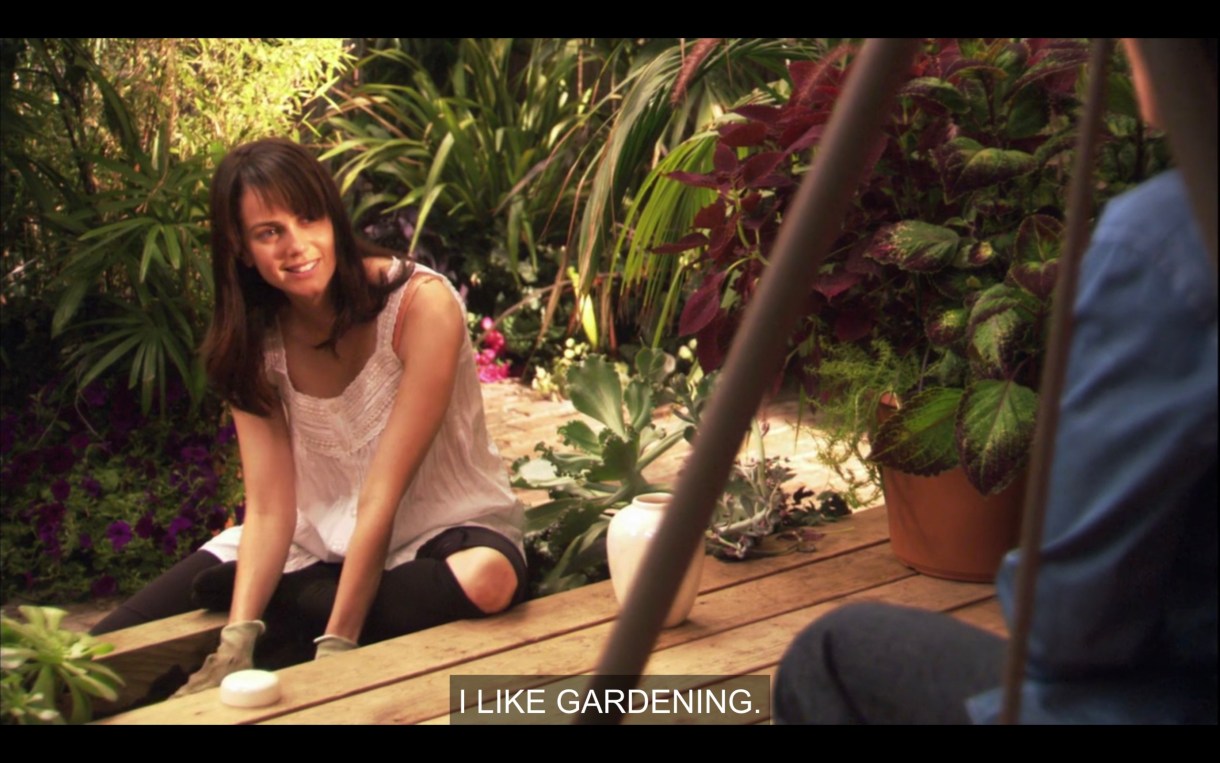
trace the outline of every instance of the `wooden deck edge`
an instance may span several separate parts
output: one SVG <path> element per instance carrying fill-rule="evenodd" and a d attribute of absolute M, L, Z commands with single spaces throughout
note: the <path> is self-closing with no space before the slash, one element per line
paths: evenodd
<path fill-rule="evenodd" d="M 950 591 L 954 601 L 937 604 L 927 600 L 930 611 L 936 611 L 962 619 L 957 613 L 982 611 L 995 599 L 993 591 L 981 588 L 976 591 L 956 587 L 962 584 L 912 574 L 912 576 L 861 591 L 857 591 L 752 622 L 744 622 L 737 626 L 672 646 L 675 651 L 699 650 L 701 641 L 713 641 L 735 638 L 735 633 L 747 633 L 766 620 L 801 622 L 807 623 L 847 603 L 878 599 L 885 590 L 900 587 Z M 769 675 L 773 681 L 780 661 L 777 653 L 776 658 L 733 665 L 733 675 Z M 446 712 L 421 718 L 413 722 L 431 725 L 447 724 L 451 713 Z M 735 725 L 770 721 L 771 716 L 768 712 L 765 718 L 741 720 Z M 649 664 L 648 674 L 660 673 L 669 674 L 668 670 L 656 668 L 656 664 Z M 914 602 L 904 601 L 905 605 L 909 606 Z M 592 676 L 592 671 L 582 674 Z"/>
<path fill-rule="evenodd" d="M 114 703 L 98 699 L 95 705 L 95 716 L 102 718 L 121 712 L 146 699 L 161 699 L 172 687 L 160 688 L 166 682 L 177 683 L 200 665 L 208 654 L 215 650 L 219 632 L 227 620 L 227 614 L 199 610 L 100 635 L 97 639 L 115 645 L 115 650 L 97 660 L 117 672 L 124 682 Z"/>

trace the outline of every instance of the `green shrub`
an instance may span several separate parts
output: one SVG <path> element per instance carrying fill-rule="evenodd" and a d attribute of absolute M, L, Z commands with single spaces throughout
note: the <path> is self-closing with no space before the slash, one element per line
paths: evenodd
<path fill-rule="evenodd" d="M 95 663 L 94 658 L 112 651 L 111 645 L 98 642 L 88 635 L 60 628 L 59 624 L 66 613 L 60 609 L 22 606 L 20 610 L 26 621 L 22 622 L 6 617 L 0 618 L 0 724 L 55 724 L 88 722 L 92 717 L 92 696 L 115 701 L 117 687 L 124 683 L 109 667 Z"/>

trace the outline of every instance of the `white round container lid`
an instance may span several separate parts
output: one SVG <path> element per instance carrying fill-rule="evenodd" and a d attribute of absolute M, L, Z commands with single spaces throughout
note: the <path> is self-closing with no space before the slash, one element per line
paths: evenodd
<path fill-rule="evenodd" d="M 281 688 L 279 678 L 275 672 L 251 669 L 234 672 L 223 679 L 220 688 L 220 699 L 223 704 L 235 707 L 262 707 L 277 703 L 281 698 Z"/>

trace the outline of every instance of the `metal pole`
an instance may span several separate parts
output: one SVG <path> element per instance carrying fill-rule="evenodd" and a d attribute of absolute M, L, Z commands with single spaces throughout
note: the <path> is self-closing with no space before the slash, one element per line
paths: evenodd
<path fill-rule="evenodd" d="M 1080 262 L 1089 239 L 1089 224 L 1092 213 L 1092 185 L 1096 140 L 1105 104 L 1106 64 L 1113 48 L 1112 39 L 1094 39 L 1088 69 L 1090 78 L 1084 116 L 1078 131 L 1076 153 L 1070 181 L 1067 212 L 1067 226 L 1060 256 L 1048 347 L 1040 384 L 1037 423 L 1028 472 L 1020 546 L 1021 555 L 1015 583 L 1014 616 L 1007 649 L 1001 723 L 1012 724 L 1018 721 L 1029 630 L 1032 620 L 1045 508 L 1058 423 L 1059 408 L 1073 329 L 1073 311 Z"/>
<path fill-rule="evenodd" d="M 748 308 L 671 503 L 637 578 L 644 583 L 634 588 L 612 632 L 589 687 L 593 691 L 635 688 L 688 562 L 701 540 L 739 447 L 766 388 L 780 368 L 788 340 L 797 322 L 799 298 L 807 294 L 819 266 L 840 230 L 841 220 L 866 171 L 867 156 L 891 110 L 897 89 L 909 76 L 910 63 L 919 44 L 917 40 L 868 40 L 853 65 L 811 168 L 788 211 L 758 292 Z M 618 723 L 619 712 L 581 719 L 588 723 Z"/>

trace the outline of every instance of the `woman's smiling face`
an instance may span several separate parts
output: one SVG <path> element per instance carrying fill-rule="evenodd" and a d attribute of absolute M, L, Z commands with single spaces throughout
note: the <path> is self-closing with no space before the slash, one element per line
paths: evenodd
<path fill-rule="evenodd" d="M 326 290 L 335 272 L 334 229 L 329 217 L 313 218 L 290 211 L 256 193 L 246 190 L 241 198 L 241 212 L 243 247 L 243 261 L 247 265 L 255 267 L 268 284 L 282 291 L 294 303 L 303 306 L 318 304 L 325 296 Z"/>

